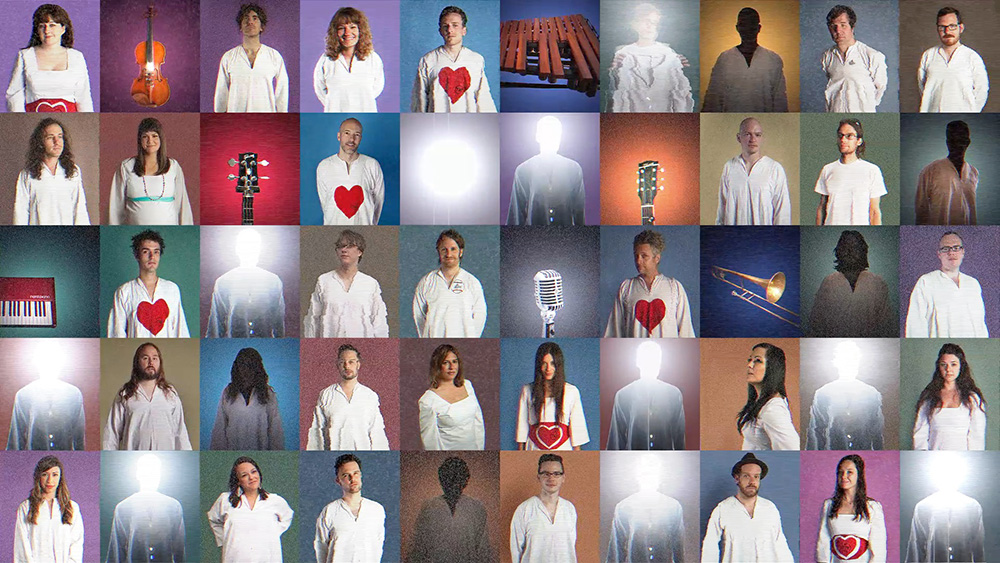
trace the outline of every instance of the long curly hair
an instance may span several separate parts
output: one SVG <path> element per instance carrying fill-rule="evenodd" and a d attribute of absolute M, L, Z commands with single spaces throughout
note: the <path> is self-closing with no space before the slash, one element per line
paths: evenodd
<path fill-rule="evenodd" d="M 72 23 L 70 18 L 65 9 L 58 5 L 54 4 L 43 4 L 36 9 L 33 15 L 31 35 L 27 48 L 34 47 L 43 44 L 38 32 L 39 25 L 51 19 L 55 23 L 62 24 L 65 28 L 64 34 L 61 38 L 61 45 L 66 48 L 72 48 L 74 44 Z"/>
<path fill-rule="evenodd" d="M 266 404 L 274 392 L 273 388 L 268 384 L 268 375 L 265 369 L 262 358 L 258 351 L 253 348 L 243 348 L 238 352 L 231 369 L 231 381 L 224 390 L 225 397 L 230 403 L 235 401 L 239 395 L 243 396 L 245 401 L 249 403 L 251 392 L 255 392 L 257 400 L 262 404 Z"/>
<path fill-rule="evenodd" d="M 120 389 L 118 395 L 122 401 L 127 401 L 135 395 L 137 391 L 139 383 L 142 379 L 142 370 L 139 364 L 139 360 L 143 349 L 147 347 L 151 347 L 155 349 L 160 359 L 160 367 L 157 377 L 156 383 L 166 396 L 175 392 L 173 386 L 166 380 L 165 375 L 164 361 L 159 348 L 151 342 L 145 342 L 138 347 L 134 353 L 131 376 L 129 380 Z"/>
<path fill-rule="evenodd" d="M 52 125 L 59 125 L 63 135 L 63 149 L 58 161 L 67 177 L 73 177 L 76 173 L 76 167 L 70 144 L 70 138 L 65 126 L 56 119 L 49 117 L 41 120 L 36 126 L 31 136 L 26 157 L 26 169 L 31 177 L 35 179 L 40 179 L 45 157 L 45 148 L 44 144 L 45 130 Z"/>
<path fill-rule="evenodd" d="M 532 387 L 532 409 L 536 418 L 540 423 L 546 396 L 546 387 L 548 387 L 549 396 L 553 399 L 556 407 L 555 423 L 559 423 L 564 415 L 563 406 L 565 383 L 564 355 L 560 347 L 555 342 L 545 342 L 539 346 L 536 352 L 534 376 Z M 547 382 L 541 368 L 546 355 L 551 355 L 555 368 L 554 377 Z"/>
<path fill-rule="evenodd" d="M 251 463 L 257 471 L 260 485 L 258 491 L 260 499 L 266 500 L 269 496 L 263 487 L 263 475 L 259 466 L 255 460 L 247 456 L 240 456 L 234 461 L 229 480 L 229 488 L 230 490 L 229 501 L 234 508 L 238 507 L 239 503 L 241 502 L 240 493 L 241 488 L 239 484 L 239 478 L 237 472 L 237 467 L 243 463 Z"/>
<path fill-rule="evenodd" d="M 936 410 L 942 406 L 941 393 L 945 383 L 938 365 L 944 355 L 948 354 L 956 356 L 960 363 L 960 371 L 956 383 L 960 394 L 961 404 L 972 411 L 973 405 L 973 395 L 978 399 L 978 406 L 985 414 L 986 410 L 986 401 L 981 391 L 974 381 L 972 370 L 966 359 L 964 351 L 958 344 L 946 343 L 940 348 L 934 368 L 931 380 L 921 393 L 916 404 L 915 416 L 919 416 L 921 409 L 926 407 L 928 420 L 934 416 Z"/>
<path fill-rule="evenodd" d="M 40 459 L 36 465 L 33 476 L 33 486 L 28 496 L 29 508 L 26 519 L 28 524 L 37 525 L 40 508 L 43 502 L 44 493 L 40 480 L 43 473 L 54 467 L 58 467 L 60 471 L 60 480 L 56 490 L 55 498 L 58 502 L 62 514 L 61 519 L 62 524 L 72 524 L 74 513 L 62 463 L 56 456 L 49 455 Z"/>
<path fill-rule="evenodd" d="M 141 176 L 145 175 L 145 153 L 142 146 L 142 138 L 144 134 L 151 131 L 157 133 L 160 143 L 156 158 L 157 164 L 157 169 L 154 175 L 162 175 L 169 171 L 170 167 L 170 161 L 167 155 L 165 145 L 165 137 L 163 131 L 163 127 L 160 121 L 154 118 L 145 118 L 140 122 L 137 132 L 137 154 L 133 167 L 133 171 L 137 176 Z"/>
<path fill-rule="evenodd" d="M 765 374 L 761 386 L 761 390 L 759 394 L 752 384 L 747 384 L 747 401 L 737 416 L 737 429 L 741 434 L 744 426 L 756 420 L 762 408 L 770 399 L 776 395 L 787 398 L 787 394 L 785 386 L 785 354 L 782 349 L 772 344 L 764 342 L 754 345 L 751 350 L 761 348 L 765 349 Z"/>
<path fill-rule="evenodd" d="M 373 50 L 373 41 L 369 22 L 363 11 L 350 7 L 342 7 L 335 13 L 330 22 L 326 36 L 326 46 L 325 55 L 334 60 L 339 56 L 343 49 L 337 37 L 337 27 L 344 24 L 352 23 L 358 26 L 359 36 L 354 52 L 358 60 L 364 60 Z"/>
<path fill-rule="evenodd" d="M 831 499 L 831 507 L 827 517 L 831 519 L 836 518 L 838 510 L 846 495 L 846 491 L 840 486 L 839 477 L 839 469 L 842 464 L 847 461 L 854 463 L 857 471 L 857 484 L 853 503 L 854 521 L 870 520 L 866 487 L 864 461 L 862 457 L 856 454 L 850 454 L 843 457 L 837 464 L 836 477 L 836 482 L 834 495 Z"/>

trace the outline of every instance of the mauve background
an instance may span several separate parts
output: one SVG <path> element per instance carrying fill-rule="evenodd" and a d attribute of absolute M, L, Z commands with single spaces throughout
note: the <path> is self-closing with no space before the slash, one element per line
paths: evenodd
<path fill-rule="evenodd" d="M 996 259 L 996 250 L 1000 244 L 1000 235 L 994 227 L 904 226 L 900 228 L 899 262 L 900 324 L 900 334 L 905 336 L 905 326 L 911 293 L 919 277 L 927 273 L 940 269 L 941 264 L 936 252 L 940 239 L 945 232 L 952 231 L 958 232 L 965 248 L 965 254 L 961 267 L 961 272 L 977 279 L 981 286 L 986 315 L 986 324 L 990 333 L 997 335 L 1000 330 L 1000 263 Z"/>
<path fill-rule="evenodd" d="M 103 560 L 100 553 L 101 534 L 96 533 L 100 526 L 100 452 L 54 452 L 63 464 L 63 478 L 69 488 L 70 496 L 80 507 L 85 528 L 83 557 L 85 562 Z M 0 534 L 0 551 L 6 554 L 12 554 L 16 511 L 20 503 L 27 499 L 33 485 L 33 471 L 38 461 L 51 452 L 6 452 L 0 459 L 0 471 L 5 477 L 5 485 L 0 496 L 0 526 L 8 533 Z"/>
<path fill-rule="evenodd" d="M 201 112 L 214 112 L 214 94 L 221 57 L 227 51 L 242 44 L 242 34 L 235 20 L 241 6 L 246 0 L 212 0 L 201 5 L 201 16 L 200 43 L 201 52 L 200 79 L 201 83 L 200 102 Z M 299 35 L 298 22 L 299 4 L 295 2 L 261 3 L 267 14 L 268 22 L 260 37 L 262 43 L 277 50 L 281 54 L 289 80 L 289 97 L 288 112 L 299 112 Z M 156 25 L 154 21 L 154 38 L 156 34 Z"/>
<path fill-rule="evenodd" d="M 667 339 L 651 339 L 661 348 L 662 356 L 658 378 L 679 388 L 683 397 L 685 425 L 685 450 L 699 450 L 700 422 L 699 342 L 694 339 L 671 338 Z M 639 372 L 636 367 L 638 347 L 648 339 L 630 339 L 608 338 L 601 340 L 600 349 L 601 376 L 600 381 L 600 448 L 605 449 L 608 442 L 615 395 L 627 385 L 639 379 Z"/>
<path fill-rule="evenodd" d="M 378 394 L 387 437 L 392 450 L 400 450 L 399 401 L 399 339 L 307 339 L 300 339 L 300 380 L 299 439 L 300 449 L 305 450 L 314 411 L 320 392 L 324 389 L 340 381 L 337 365 L 337 351 L 342 344 L 352 344 L 361 354 L 361 366 L 357 380 Z"/>
<path fill-rule="evenodd" d="M 824 451 L 820 452 L 802 452 L 800 459 L 800 504 L 802 508 L 799 520 L 800 531 L 799 557 L 801 562 L 814 562 L 820 525 L 820 514 L 825 500 L 832 497 L 837 481 L 836 474 L 839 460 L 844 456 L 854 452 L 864 459 L 866 488 L 869 499 L 876 500 L 882 505 L 887 533 L 886 561 L 900 561 L 899 522 L 900 518 L 899 503 L 899 455 L 891 451 L 875 452 Z M 794 554 L 796 546 L 790 545 Z"/>
<path fill-rule="evenodd" d="M 598 224 L 600 216 L 599 117 L 596 113 L 563 113 L 555 115 L 562 125 L 562 140 L 558 154 L 575 161 L 582 167 L 584 187 L 586 192 L 585 207 L 585 224 Z M 540 152 L 536 140 L 537 123 L 544 115 L 535 113 L 505 113 L 500 115 L 500 205 L 499 224 L 506 225 L 513 187 L 515 168 Z"/>
<path fill-rule="evenodd" d="M 100 111 L 101 59 L 100 41 L 101 17 L 100 2 L 96 0 L 62 0 L 58 4 L 66 10 L 73 24 L 74 48 L 82 53 L 87 63 L 91 86 L 91 95 L 95 111 Z M 35 1 L 8 0 L 3 3 L 5 19 L 5 32 L 0 35 L 0 76 L 8 82 L 15 65 L 18 51 L 26 47 L 30 39 L 33 12 L 43 3 Z M 7 112 L 7 106 L 4 102 L 0 107 L 0 112 Z"/>
<path fill-rule="evenodd" d="M 301 52 L 296 71 L 299 80 L 295 87 L 301 92 L 301 102 L 294 111 L 309 112 L 324 112 L 323 106 L 315 94 L 313 84 L 313 71 L 326 46 L 325 39 L 329 24 L 337 10 L 348 5 L 364 12 L 371 29 L 374 49 L 383 63 L 385 82 L 384 89 L 375 101 L 380 112 L 398 113 L 399 109 L 397 102 L 400 98 L 400 2 L 396 0 L 362 0 L 349 3 L 325 0 L 301 0 L 299 4 L 299 36 Z M 408 94 L 413 77 L 409 76 L 405 90 Z M 290 62 L 286 56 L 286 67 Z M 409 103 L 407 94 L 406 107 Z"/>
<path fill-rule="evenodd" d="M 200 0 L 173 0 L 168 4 L 162 3 L 157 7 L 153 25 L 153 39 L 163 44 L 166 50 L 161 72 L 170 87 L 170 97 L 167 103 L 157 108 L 145 108 L 136 104 L 131 95 L 132 82 L 139 76 L 139 67 L 136 63 L 135 47 L 147 39 L 147 21 L 145 17 L 149 5 L 146 0 L 101 0 L 101 22 L 104 29 L 100 39 L 102 76 L 99 82 L 92 81 L 92 85 L 99 83 L 104 95 L 101 112 L 197 112 L 199 108 L 199 22 Z"/>
<path fill-rule="evenodd" d="M 429 388 L 429 363 L 435 349 L 442 344 L 450 344 L 458 349 L 463 377 L 472 382 L 483 415 L 486 433 L 485 450 L 500 450 L 500 382 L 501 348 L 499 339 L 408 339 L 400 340 L 399 385 L 400 450 L 424 450 L 420 435 L 418 401 Z"/>
<path fill-rule="evenodd" d="M 4 360 L 0 365 L 0 379 L 4 382 L 0 395 L 0 436 L 8 436 L 12 421 L 5 413 L 12 413 L 16 393 L 26 385 L 40 378 L 40 365 L 57 371 L 56 375 L 62 381 L 76 386 L 82 392 L 85 417 L 85 449 L 90 450 L 101 450 L 100 430 L 104 422 L 99 419 L 100 348 L 98 338 L 51 339 L 5 338 L 0 340 L 0 355 Z"/>

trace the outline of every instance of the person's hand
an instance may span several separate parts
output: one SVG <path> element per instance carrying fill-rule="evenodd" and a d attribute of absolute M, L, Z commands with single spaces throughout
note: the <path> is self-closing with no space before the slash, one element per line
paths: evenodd
<path fill-rule="evenodd" d="M 616 70 L 621 68 L 623 62 L 625 57 L 625 53 L 619 51 L 615 55 L 611 65 L 610 70 Z"/>
<path fill-rule="evenodd" d="M 682 67 L 690 67 L 690 64 L 688 60 L 683 55 L 679 54 L 677 55 L 682 65 Z"/>

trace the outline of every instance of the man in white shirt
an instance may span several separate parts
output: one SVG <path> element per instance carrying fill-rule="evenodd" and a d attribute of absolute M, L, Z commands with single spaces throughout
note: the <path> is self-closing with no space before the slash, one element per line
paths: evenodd
<path fill-rule="evenodd" d="M 557 117 L 549 115 L 541 118 L 536 125 L 536 140 L 539 146 L 539 153 L 516 166 L 507 221 L 507 225 L 536 225 L 561 226 L 584 225 L 585 213 L 585 193 L 582 167 L 575 161 L 558 154 L 562 138 L 562 125 Z"/>
<path fill-rule="evenodd" d="M 466 26 L 468 19 L 464 11 L 455 6 L 446 6 L 439 15 L 439 32 L 444 41 L 443 45 L 424 55 L 420 60 L 411 96 L 411 112 L 497 112 L 490 92 L 485 70 L 485 62 L 483 56 L 463 46 L 463 39 L 467 32 Z"/>
<path fill-rule="evenodd" d="M 324 225 L 377 225 L 384 202 L 384 183 L 382 170 L 377 159 L 358 153 L 362 137 L 362 125 L 356 118 L 348 118 L 341 123 L 337 136 L 340 147 L 338 153 L 322 160 L 316 170 L 317 188 L 324 216 Z"/>
<path fill-rule="evenodd" d="M 965 153 L 971 143 L 971 136 L 968 124 L 963 121 L 952 121 L 947 124 L 946 130 L 947 158 L 937 160 L 924 167 L 919 174 L 916 195 L 916 225 L 976 225 L 976 193 L 979 179 L 978 170 L 965 160 Z"/>
<path fill-rule="evenodd" d="M 824 166 L 820 173 L 814 191 L 821 195 L 816 213 L 816 225 L 881 225 L 880 198 L 887 193 L 882 173 L 878 166 L 861 158 L 865 151 L 865 138 L 861 122 L 853 117 L 840 120 L 837 133 L 840 158 Z"/>
<path fill-rule="evenodd" d="M 224 53 L 220 61 L 214 97 L 214 112 L 288 112 L 289 81 L 282 56 L 278 51 L 261 43 L 260 37 L 267 25 L 267 15 L 263 7 L 254 3 L 241 5 L 235 20 L 242 34 L 242 44 Z"/>
<path fill-rule="evenodd" d="M 981 287 L 976 279 L 959 271 L 964 258 L 964 244 L 958 233 L 949 230 L 941 237 L 937 254 L 941 264 L 940 269 L 923 275 L 918 279 L 911 294 L 905 329 L 905 337 L 928 338 L 951 338 L 962 337 L 989 338 Z"/>
<path fill-rule="evenodd" d="M 512 561 L 516 563 L 539 561 L 554 563 L 575 563 L 577 559 L 575 550 L 577 515 L 574 504 L 560 497 L 560 491 L 565 482 L 565 472 L 562 457 L 551 453 L 540 455 L 538 463 L 538 478 L 541 493 L 522 502 L 516 509 L 510 524 L 510 545 Z"/>
<path fill-rule="evenodd" d="M 622 282 L 606 327 L 605 337 L 647 338 L 682 337 L 695 337 L 687 294 L 679 281 L 659 273 L 658 267 L 665 244 L 661 234 L 652 230 L 644 230 L 633 239 L 633 250 L 637 275 Z"/>
<path fill-rule="evenodd" d="M 828 79 L 825 94 L 827 112 L 875 112 L 883 97 L 887 84 L 887 66 L 884 54 L 855 39 L 854 32 L 857 16 L 851 7 L 837 4 L 828 12 L 826 22 L 835 45 L 823 53 L 822 60 L 822 67 Z"/>
<path fill-rule="evenodd" d="M 284 337 L 285 303 L 283 293 L 283 283 L 277 275 L 258 266 L 261 247 L 261 235 L 251 228 L 244 228 L 237 236 L 235 253 L 240 265 L 221 275 L 215 282 L 212 294 L 206 338 L 230 337 L 239 338 L 252 337 L 279 338 Z"/>
<path fill-rule="evenodd" d="M 178 286 L 172 282 L 158 277 L 157 272 L 160 258 L 165 249 L 164 239 L 157 231 L 145 230 L 132 237 L 132 249 L 139 268 L 139 276 L 117 288 L 107 326 L 107 338 L 126 337 L 132 338 L 167 337 L 189 338 L 189 333 Z"/>
<path fill-rule="evenodd" d="M 45 118 L 38 123 L 33 132 L 29 144 L 27 161 L 23 170 L 19 173 L 16 185 L 13 225 L 90 225 L 81 170 L 74 162 L 68 135 L 63 124 L 54 118 Z"/>
<path fill-rule="evenodd" d="M 341 380 L 322 390 L 319 396 L 308 435 L 306 450 L 388 450 L 389 446 L 380 409 L 379 397 L 374 391 L 358 382 L 361 360 L 360 352 L 351 344 L 343 344 L 338 348 L 337 367 Z"/>
<path fill-rule="evenodd" d="M 184 417 L 183 406 L 175 388 L 166 380 L 159 348 L 150 341 L 140 345 L 135 352 L 130 380 L 123 385 L 116 395 L 110 410 L 108 420 L 103 432 L 102 450 L 192 450 Z"/>
<path fill-rule="evenodd" d="M 707 527 L 702 549 L 701 562 L 706 563 L 730 562 L 749 563 L 754 562 L 767 563 L 790 562 L 795 561 L 782 530 L 780 513 L 773 502 L 758 496 L 761 481 L 767 475 L 768 466 L 751 453 L 746 453 L 741 460 L 734 465 L 731 473 L 738 488 L 737 494 L 726 498 L 713 509 Z"/>
<path fill-rule="evenodd" d="M 941 44 L 924 51 L 918 69 L 918 85 L 921 93 L 920 112 L 982 112 L 988 98 L 989 82 L 985 64 L 977 52 L 959 42 L 964 29 L 959 10 L 951 6 L 939 9 L 937 16 L 937 30 Z"/>
<path fill-rule="evenodd" d="M 343 496 L 326 505 L 317 519 L 314 546 L 317 562 L 324 563 L 347 562 L 381 562 L 385 532 L 385 510 L 381 504 L 361 496 L 362 481 L 361 460 L 353 454 L 342 454 L 335 461 L 335 481 L 341 488 Z"/>
<path fill-rule="evenodd" d="M 685 421 L 682 392 L 675 386 L 659 379 L 662 357 L 662 351 L 658 342 L 648 339 L 638 346 L 636 357 L 636 366 L 639 370 L 639 378 L 618 390 L 614 397 L 612 415 L 606 450 L 683 450 L 685 446 Z"/>
<path fill-rule="evenodd" d="M 741 41 L 739 45 L 721 53 L 713 67 L 702 110 L 706 112 L 788 112 L 788 105 L 782 59 L 778 54 L 758 45 L 757 40 L 761 27 L 759 12 L 747 7 L 740 10 L 736 25 Z"/>
<path fill-rule="evenodd" d="M 724 166 L 720 182 L 718 211 L 715 225 L 791 225 L 791 205 L 786 174 L 781 164 L 762 153 L 764 132 L 757 118 L 749 117 L 741 122 L 736 138 L 741 146 L 741 154 L 729 160 Z"/>
<path fill-rule="evenodd" d="M 440 233 L 436 243 L 440 267 L 424 276 L 416 286 L 413 301 L 413 314 L 418 337 L 427 338 L 480 338 L 486 323 L 487 307 L 482 285 L 476 277 L 460 267 L 465 245 L 464 238 L 456 230 L 450 229 Z"/>

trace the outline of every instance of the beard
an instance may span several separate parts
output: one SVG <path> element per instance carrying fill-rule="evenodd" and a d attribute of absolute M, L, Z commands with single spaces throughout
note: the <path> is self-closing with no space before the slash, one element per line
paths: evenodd
<path fill-rule="evenodd" d="M 743 487 L 739 487 L 740 491 L 744 497 L 751 498 L 756 497 L 760 488 Z"/>
<path fill-rule="evenodd" d="M 157 371 L 147 370 L 138 370 L 136 373 L 138 380 L 142 381 L 146 381 L 159 379 L 162 375 L 162 369 Z"/>

